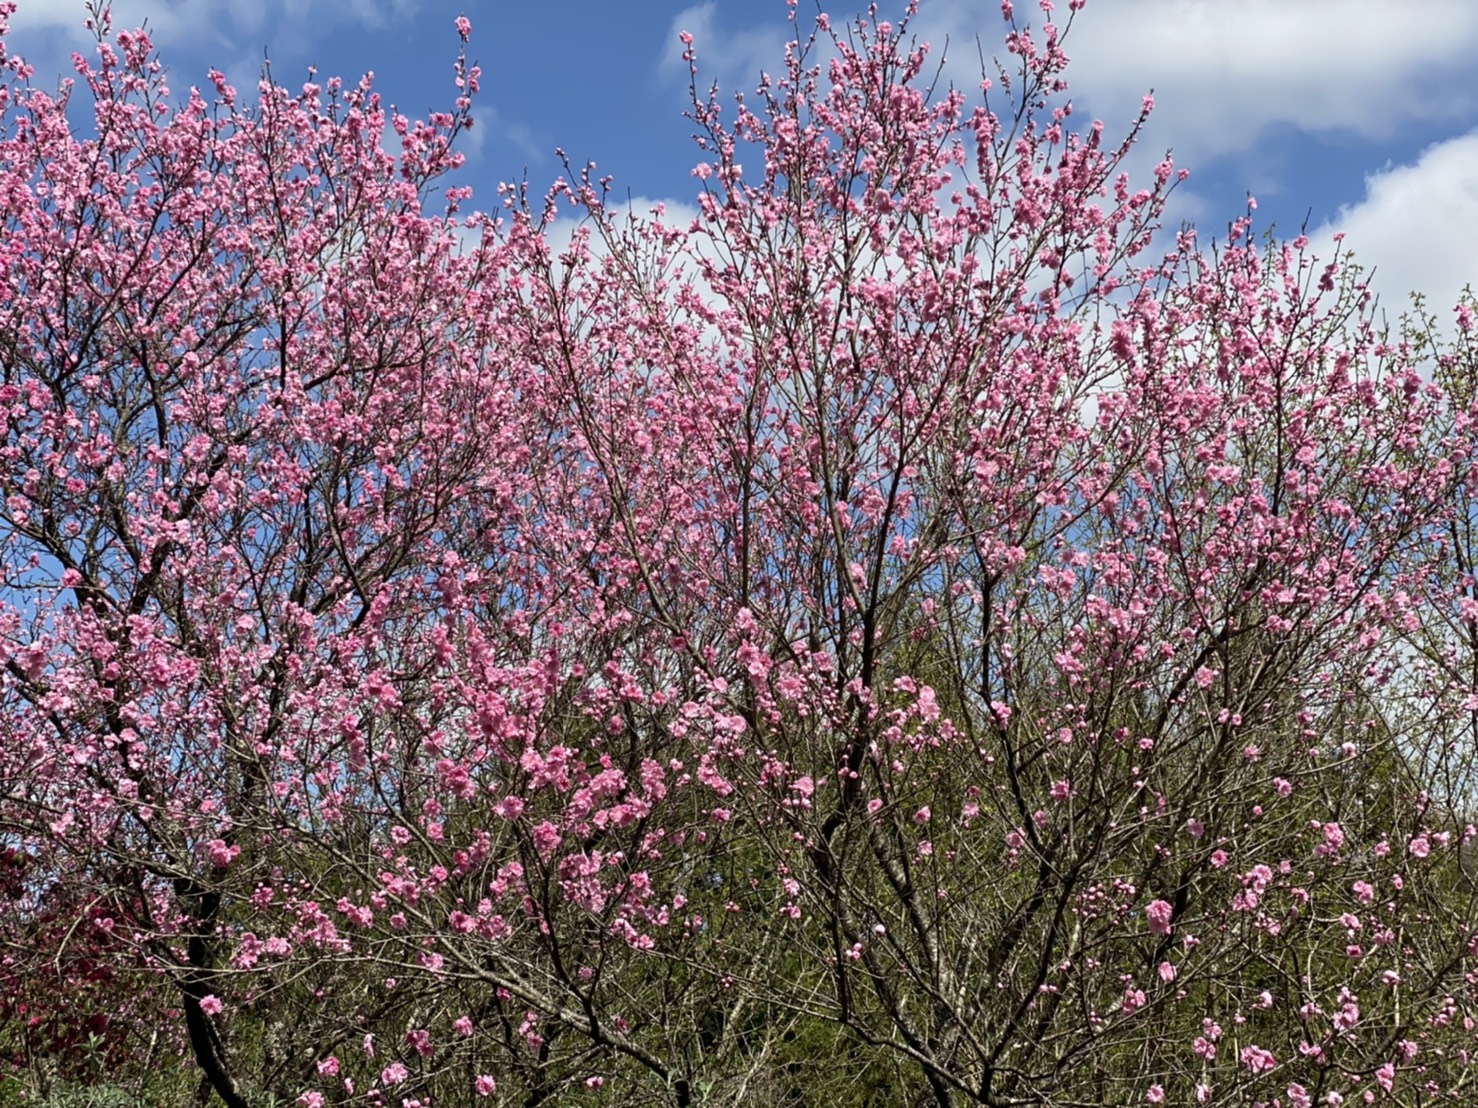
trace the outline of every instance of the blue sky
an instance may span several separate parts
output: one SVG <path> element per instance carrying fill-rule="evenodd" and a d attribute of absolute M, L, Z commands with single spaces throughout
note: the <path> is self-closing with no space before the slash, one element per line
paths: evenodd
<path fill-rule="evenodd" d="M 1478 85 L 1469 74 L 1478 50 L 1478 2 L 1453 0 L 1090 0 L 1066 40 L 1077 119 L 1104 118 L 1108 137 L 1120 136 L 1146 91 L 1154 88 L 1157 104 L 1137 167 L 1147 172 L 1169 146 L 1192 175 L 1178 193 L 1168 220 L 1196 222 L 1205 239 L 1243 211 L 1249 190 L 1258 197 L 1258 220 L 1292 236 L 1303 222 L 1326 257 L 1332 232 L 1344 230 L 1361 263 L 1377 267 L 1376 287 L 1392 313 L 1404 307 L 1408 290 L 1420 287 L 1443 318 L 1463 285 L 1478 280 Z M 539 190 L 559 171 L 552 149 L 561 145 L 577 163 L 593 158 L 623 194 L 685 206 L 694 194 L 686 68 L 678 57 L 677 32 L 693 32 L 703 78 L 748 90 L 761 67 L 777 71 L 790 29 L 784 0 L 564 0 L 560 3 L 449 0 L 116 0 L 115 28 L 149 22 L 178 94 L 219 66 L 242 88 L 251 88 L 267 55 L 277 80 L 295 85 L 314 63 L 322 76 L 374 71 L 384 97 L 411 115 L 450 104 L 457 14 L 473 19 L 471 55 L 485 71 L 469 153 L 468 179 L 489 206 L 496 182 L 524 176 Z M 947 73 L 962 85 L 978 80 L 977 35 L 987 57 L 1001 50 L 1000 0 L 922 0 L 916 32 L 947 52 Z M 81 0 L 20 0 L 10 41 L 48 85 L 68 69 L 68 52 L 87 45 Z M 1018 19 L 1041 22 L 1035 2 L 1017 0 Z M 853 14 L 856 0 L 827 4 L 835 20 Z M 903 0 L 882 0 L 880 14 L 897 16 Z M 814 17 L 814 0 L 799 0 L 802 20 Z"/>

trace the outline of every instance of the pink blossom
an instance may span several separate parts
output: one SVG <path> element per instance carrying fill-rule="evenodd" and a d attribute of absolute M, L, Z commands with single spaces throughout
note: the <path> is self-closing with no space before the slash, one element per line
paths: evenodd
<path fill-rule="evenodd" d="M 692 211 L 627 211 L 628 184 L 573 158 L 557 181 L 471 191 L 459 149 L 481 73 L 455 45 L 448 102 L 419 120 L 391 110 L 369 77 L 281 86 L 265 71 L 247 103 L 217 70 L 184 96 L 171 92 L 145 33 L 102 27 L 68 94 L 1 48 L 0 416 L 6 421 L 0 637 L 6 709 L 0 743 L 0 950 L 36 1029 L 105 1010 L 126 1038 L 160 996 L 128 988 L 138 958 L 179 959 L 205 935 L 223 998 L 186 992 L 186 1014 L 247 1035 L 223 1047 L 244 1066 L 261 1046 L 236 1012 L 287 996 L 311 1018 L 277 1045 L 326 1088 L 299 1101 L 404 1101 L 425 1071 L 494 1095 L 480 1059 L 556 1046 L 564 1081 L 633 1026 L 664 1061 L 606 1100 L 660 1097 L 667 1064 L 723 1084 L 693 1022 L 642 1005 L 673 969 L 699 1009 L 734 1011 L 763 983 L 775 1008 L 860 1020 L 854 1069 L 880 1072 L 937 1040 L 941 1080 L 964 1090 L 1000 1061 L 1020 1101 L 1092 1099 L 1093 1075 L 1119 1065 L 1112 1099 L 1201 1100 L 1279 1097 L 1274 1054 L 1307 1083 L 1394 1081 L 1404 1033 L 1436 1079 L 1471 1046 L 1468 933 L 1445 912 L 1459 866 L 1447 809 L 1423 758 L 1404 768 L 1412 794 L 1386 822 L 1340 795 L 1381 731 L 1340 724 L 1411 656 L 1417 748 L 1451 733 L 1478 701 L 1454 660 L 1477 616 L 1469 536 L 1450 526 L 1472 488 L 1471 295 L 1456 312 L 1463 338 L 1384 336 L 1368 291 L 1343 261 L 1258 243 L 1249 217 L 1215 240 L 1161 230 L 1177 171 L 1071 111 L 1057 25 L 1008 27 L 1011 86 L 931 84 L 939 54 L 876 15 L 780 54 L 752 98 L 710 97 L 685 31 L 697 152 Z M 1161 1004 L 1190 1066 L 1154 1057 Z M 492 1035 L 461 1011 L 472 992 L 509 1023 Z M 782 972 L 806 951 L 816 972 Z"/>
<path fill-rule="evenodd" d="M 1241 1063 L 1254 1075 L 1269 1071 L 1276 1066 L 1276 1060 L 1272 1052 L 1256 1045 L 1249 1045 L 1241 1049 L 1240 1056 Z"/>
<path fill-rule="evenodd" d="M 523 799 L 515 796 L 503 796 L 493 804 L 493 812 L 501 818 L 512 821 L 519 819 L 525 808 Z"/>
<path fill-rule="evenodd" d="M 1155 935 L 1168 936 L 1171 932 L 1171 922 L 1173 907 L 1169 902 L 1162 900 L 1155 900 L 1146 906 L 1145 912 L 1150 932 Z"/>
<path fill-rule="evenodd" d="M 220 839 L 214 839 L 207 844 L 208 852 L 212 865 L 218 868 L 226 868 L 241 854 L 241 847 L 234 845 L 229 845 Z"/>
<path fill-rule="evenodd" d="M 1315 848 L 1315 854 L 1324 857 L 1334 858 L 1345 842 L 1345 832 L 1339 823 L 1335 822 L 1322 824 L 1322 843 Z"/>

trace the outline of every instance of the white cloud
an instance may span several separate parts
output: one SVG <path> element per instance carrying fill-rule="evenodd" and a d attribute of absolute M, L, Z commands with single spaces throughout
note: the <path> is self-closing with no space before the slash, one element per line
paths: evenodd
<path fill-rule="evenodd" d="M 196 0 L 111 0 L 112 26 L 117 29 L 136 27 L 146 22 L 160 40 L 174 39 L 187 34 L 198 39 L 202 34 L 209 40 L 229 41 L 236 33 L 253 31 L 265 23 L 291 19 L 326 29 L 351 19 L 375 28 L 410 20 L 418 6 L 418 0 L 259 0 L 246 4 L 203 3 Z M 91 35 L 85 30 L 86 0 L 18 0 L 17 12 L 10 21 L 16 33 L 45 28 L 68 32 L 75 46 L 90 41 Z"/>
<path fill-rule="evenodd" d="M 166 63 L 184 47 L 236 78 L 250 72 L 250 81 L 243 88 L 255 82 L 264 49 L 271 39 L 288 48 L 287 53 L 298 54 L 343 24 L 357 22 L 376 29 L 407 23 L 415 14 L 419 0 L 251 0 L 240 3 L 203 2 L 199 0 L 111 0 L 113 31 L 147 26 L 155 46 L 166 47 Z M 72 73 L 67 58 L 74 49 L 91 58 L 93 37 L 83 24 L 87 16 L 85 0 L 18 0 L 18 8 L 11 20 L 11 49 L 35 66 L 41 84 L 49 84 L 52 73 Z M 204 70 L 188 73 L 191 79 L 204 79 Z"/>
<path fill-rule="evenodd" d="M 697 60 L 699 91 L 703 94 L 716 79 L 727 101 L 734 91 L 752 93 L 763 70 L 777 76 L 782 66 L 786 43 L 791 41 L 790 26 L 771 18 L 752 28 L 720 27 L 716 20 L 717 2 L 706 0 L 682 10 L 671 22 L 662 49 L 660 76 L 675 80 L 683 75 L 685 67 L 681 57 L 685 49 L 678 37 L 683 30 L 693 35 Z"/>
<path fill-rule="evenodd" d="M 18 0 L 17 10 L 10 21 L 13 36 L 26 46 L 41 45 L 53 49 L 86 50 L 92 41 L 92 33 L 85 28 L 86 6 L 83 0 Z M 211 33 L 210 20 L 205 19 L 200 5 L 189 5 L 177 0 L 118 0 L 111 5 L 112 25 L 115 30 L 138 27 L 147 23 L 152 37 L 158 40 L 177 38 L 194 30 L 213 40 L 218 36 Z M 22 48 L 21 52 L 29 56 L 36 51 Z M 45 32 L 47 37 L 41 38 L 39 32 Z"/>
<path fill-rule="evenodd" d="M 1127 167 L 1139 182 L 1168 146 L 1193 174 L 1167 212 L 1167 226 L 1213 215 L 1195 191 L 1197 166 L 1219 157 L 1236 156 L 1251 190 L 1271 193 L 1286 185 L 1283 166 L 1259 156 L 1258 146 L 1272 127 L 1373 142 L 1390 138 L 1410 123 L 1467 130 L 1478 107 L 1478 87 L 1471 82 L 1471 58 L 1478 54 L 1478 5 L 1469 0 L 1425 0 L 1420 4 L 1393 4 L 1386 0 L 1091 0 L 1077 16 L 1066 44 L 1070 90 L 1081 126 L 1096 116 L 1107 121 L 1106 138 L 1118 139 L 1137 111 L 1144 93 L 1154 90 L 1157 107 Z M 1445 318 L 1461 287 L 1478 277 L 1478 135 L 1477 131 L 1429 147 L 1414 164 L 1390 167 L 1367 177 L 1364 200 L 1346 207 L 1310 237 L 1323 258 L 1333 255 L 1332 233 L 1343 229 L 1362 266 L 1377 268 L 1374 284 L 1387 310 L 1399 315 L 1412 289 L 1425 291 L 1429 307 Z M 911 31 L 935 46 L 934 60 L 947 52 L 946 78 L 971 89 L 979 79 L 979 54 L 1014 62 L 1004 51 L 1000 0 L 925 0 Z M 713 31 L 711 2 L 683 13 L 694 35 Z M 1039 26 L 1046 19 L 1033 0 L 1016 0 L 1017 22 Z M 754 42 L 769 53 L 747 64 L 754 70 L 780 56 L 775 46 Z M 1061 25 L 1068 17 L 1066 2 L 1053 14 Z"/>
<path fill-rule="evenodd" d="M 1415 120 L 1438 122 L 1463 118 L 1478 101 L 1470 75 L 1471 58 L 1478 52 L 1478 5 L 1468 0 L 1427 0 L 1420 4 L 1395 4 L 1380 0 L 1092 0 L 1077 17 L 1066 43 L 1070 92 L 1110 122 L 1132 116 L 1144 94 L 1153 87 L 1158 105 L 1146 142 L 1156 148 L 1174 147 L 1181 165 L 1253 148 L 1266 127 L 1283 123 L 1311 133 L 1343 132 L 1365 138 L 1389 137 L 1404 123 Z M 921 36 L 935 41 L 948 32 L 961 62 L 975 63 L 975 37 L 979 35 L 985 55 L 1003 54 L 998 0 L 937 0 L 922 6 Z M 1029 0 L 1017 3 L 1018 20 L 1040 25 L 1045 18 Z M 1066 20 L 1066 4 L 1059 4 L 1058 21 Z"/>
<path fill-rule="evenodd" d="M 374 30 L 411 26 L 422 0 L 255 0 L 236 4 L 207 0 L 110 0 L 112 32 L 146 26 L 167 70 L 167 83 L 178 98 L 188 86 L 205 87 L 207 67 L 219 68 L 248 104 L 255 101 L 255 90 L 270 55 L 272 80 L 290 86 L 305 79 L 316 48 L 341 26 L 358 23 Z M 85 27 L 87 0 L 19 0 L 6 45 L 35 68 L 35 82 L 43 88 L 54 84 L 58 77 L 76 77 L 69 56 L 75 51 L 96 62 L 94 33 Z M 459 138 L 459 148 L 473 162 L 479 159 L 498 113 L 479 103 L 475 128 Z M 387 151 L 398 154 L 400 143 L 388 126 L 382 136 Z M 331 70 L 348 81 L 357 81 L 363 69 Z M 451 43 L 450 22 L 444 29 Z"/>
<path fill-rule="evenodd" d="M 618 229 L 628 216 L 643 224 L 657 218 L 664 226 L 686 230 L 699 216 L 698 208 L 688 201 L 673 199 L 656 199 L 635 195 L 627 199 L 613 195 L 608 199 L 607 210 L 615 217 Z M 584 209 L 577 209 L 562 200 L 556 218 L 547 228 L 545 238 L 549 244 L 552 256 L 556 258 L 570 246 L 576 231 L 585 221 Z M 592 228 L 590 247 L 592 255 L 598 259 L 610 253 L 603 240 Z M 692 274 L 691 268 L 686 261 L 681 261 L 678 268 L 685 274 Z"/>
<path fill-rule="evenodd" d="M 1393 319 L 1409 306 L 1408 295 L 1412 290 L 1426 293 L 1428 307 L 1444 324 L 1451 321 L 1450 311 L 1465 284 L 1478 284 L 1478 130 L 1428 147 L 1413 164 L 1388 167 L 1367 177 L 1364 199 L 1342 207 L 1334 218 L 1310 234 L 1314 250 L 1326 261 L 1334 256 L 1333 234 L 1346 232 L 1344 246 L 1354 249 L 1356 262 L 1366 269 L 1376 269 L 1372 285 L 1388 315 Z"/>

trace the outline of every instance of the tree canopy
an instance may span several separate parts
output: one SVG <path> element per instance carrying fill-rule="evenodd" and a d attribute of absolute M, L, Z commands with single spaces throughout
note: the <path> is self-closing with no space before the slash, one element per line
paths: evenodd
<path fill-rule="evenodd" d="M 613 182 L 575 164 L 545 192 L 515 182 L 474 212 L 454 140 L 469 123 L 480 72 L 458 55 L 452 108 L 419 122 L 388 113 L 367 80 L 238 93 L 219 72 L 175 101 L 148 36 L 96 18 L 97 50 L 73 91 L 47 93 L 0 44 L 0 419 L 0 1103 L 40 1103 L 97 1079 L 152 1102 L 265 1106 L 511 1104 L 1424 1104 L 1466 1098 L 1475 1028 L 1472 762 L 1478 747 L 1478 485 L 1472 300 L 1447 333 L 1421 311 L 1388 328 L 1348 257 L 1314 258 L 1305 238 L 1257 240 L 1247 217 L 1215 243 L 1159 225 L 1180 173 L 1167 156 L 1142 183 L 1126 170 L 1149 100 L 1123 136 L 1074 117 L 1065 79 L 1064 22 L 1004 15 L 1004 64 L 972 88 L 945 87 L 905 13 L 802 24 L 774 73 L 745 97 L 706 90 L 690 36 L 698 216 L 690 225 L 619 203 Z"/>

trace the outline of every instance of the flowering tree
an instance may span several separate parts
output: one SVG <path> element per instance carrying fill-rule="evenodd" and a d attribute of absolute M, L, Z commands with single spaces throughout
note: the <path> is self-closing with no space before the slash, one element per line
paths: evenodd
<path fill-rule="evenodd" d="M 1474 401 L 1469 309 L 1452 348 L 1380 332 L 1357 272 L 1310 258 L 1305 241 L 1256 247 L 1244 219 L 1209 253 L 1187 232 L 1150 257 L 1162 203 L 1179 176 L 1167 158 L 1142 189 L 1122 169 L 1149 101 L 1120 143 L 1072 127 L 1060 26 L 1021 26 L 1005 4 L 1010 65 L 972 91 L 938 91 L 906 17 L 798 33 L 779 74 L 729 111 L 694 84 L 700 216 L 689 228 L 607 204 L 609 182 L 573 169 L 543 197 L 505 185 L 499 216 L 427 207 L 430 187 L 453 170 L 479 72 L 458 58 L 456 109 L 420 124 L 385 114 L 369 86 L 262 84 L 250 106 L 218 75 L 175 107 L 146 35 L 99 28 L 98 60 L 78 66 L 96 109 L 89 139 L 10 55 L 3 141 L 4 607 L 0 828 L 10 860 L 2 969 L 11 981 L 67 966 L 56 1001 L 113 980 L 173 997 L 165 1029 L 223 1104 L 638 1103 L 1328 1103 L 1457 1095 L 1468 1077 L 1475 912 L 1462 854 L 1478 686 L 1472 530 Z M 568 246 L 552 245 L 559 212 L 579 219 Z"/>

